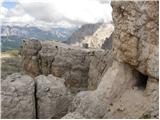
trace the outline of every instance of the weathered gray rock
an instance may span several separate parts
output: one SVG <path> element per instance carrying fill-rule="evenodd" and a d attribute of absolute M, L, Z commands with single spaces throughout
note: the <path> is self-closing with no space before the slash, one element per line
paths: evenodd
<path fill-rule="evenodd" d="M 88 119 L 95 118 L 93 119 L 103 118 L 104 114 L 105 113 L 107 109 L 105 105 L 102 101 L 100 101 L 96 94 L 92 91 L 87 91 L 83 92 L 83 91 L 77 94 L 72 102 L 72 106 L 71 104 L 69 111 L 70 109 L 70 112 L 77 112 L 83 116 Z"/>
<path fill-rule="evenodd" d="M 159 111 L 158 108 L 158 81 L 152 78 L 149 78 L 147 81 L 146 87 L 145 89 L 141 89 L 140 86 L 137 86 L 133 88 L 135 89 L 130 89 L 126 90 L 122 96 L 117 100 L 113 102 L 112 106 L 109 106 L 110 111 L 106 113 L 105 117 L 103 118 L 109 118 L 116 119 L 116 118 L 120 119 L 124 118 L 128 119 L 128 118 L 132 119 L 139 118 L 143 119 L 145 118 L 150 119 L 150 118 L 154 119 L 159 117 L 158 112 Z"/>
<path fill-rule="evenodd" d="M 98 49 L 103 47 L 103 45 L 107 40 L 110 36 L 114 29 L 113 25 L 111 23 L 107 24 L 109 23 L 104 23 L 94 32 L 95 33 L 89 36 L 85 36 L 81 41 L 81 43 L 87 43 L 90 48 L 96 48 Z M 108 41 L 108 43 L 105 48 L 107 48 L 111 49 L 111 46 L 112 42 L 110 41 Z"/>
<path fill-rule="evenodd" d="M 108 100 L 112 98 L 114 102 L 108 106 L 108 111 L 103 118 L 120 118 L 118 119 L 128 118 L 132 119 L 139 118 L 158 118 L 158 84 L 159 74 L 158 75 L 159 70 L 158 63 L 159 65 L 158 54 L 158 43 L 159 45 L 158 36 L 158 25 L 159 27 L 158 18 L 158 1 L 112 1 L 113 13 L 113 18 L 115 29 L 112 40 L 113 40 L 113 55 L 116 60 L 123 63 L 127 63 L 131 66 L 136 69 L 134 74 L 136 78 L 136 83 L 124 90 L 117 99 L 113 99 L 112 94 L 107 94 L 102 96 L 105 97 L 109 95 Z M 115 84 L 111 90 L 113 91 L 122 87 Z M 99 91 L 104 91 L 105 85 L 104 87 L 100 86 L 101 90 Z M 109 76 L 113 76 L 112 74 L 108 75 Z M 112 83 L 109 80 L 108 83 Z M 118 92 L 120 90 L 117 90 L 117 94 Z M 108 92 L 109 93 L 109 89 Z"/>
<path fill-rule="evenodd" d="M 32 45 L 30 46 L 31 43 L 36 44 L 37 42 L 38 41 L 34 41 L 26 40 L 26 41 L 22 46 L 22 51 L 21 53 L 24 59 L 23 58 L 24 69 L 29 73 L 35 76 L 42 74 L 46 75 L 51 74 L 57 77 L 65 78 L 65 85 L 69 88 L 71 88 L 71 91 L 75 91 L 86 90 L 88 87 L 88 74 L 90 65 L 90 61 L 93 56 L 94 56 L 93 52 L 102 51 L 104 50 L 86 49 L 85 49 L 77 47 L 73 47 L 65 44 L 54 42 L 49 41 L 43 42 L 40 43 L 41 49 L 38 49 L 39 50 L 36 55 L 33 55 L 32 53 L 28 55 L 29 51 L 36 51 L 37 49 L 35 50 L 30 49 Z"/>
<path fill-rule="evenodd" d="M 68 40 L 68 43 L 73 46 L 77 46 L 81 47 L 85 44 L 90 48 L 96 48 L 98 49 L 103 47 L 102 46 L 104 47 L 103 48 L 107 48 L 111 49 L 111 44 L 108 44 L 107 47 L 105 47 L 103 45 L 107 40 L 107 38 L 109 38 L 114 29 L 113 25 L 110 23 L 98 23 L 96 24 L 88 24 L 84 25 L 75 32 L 72 35 Z M 111 43 L 111 41 L 108 42 Z"/>
<path fill-rule="evenodd" d="M 112 33 L 109 38 L 106 38 L 101 47 L 102 49 L 106 49 L 111 50 L 112 48 Z"/>
<path fill-rule="evenodd" d="M 37 61 L 38 60 L 38 56 L 37 56 L 39 51 L 40 51 L 42 47 L 40 41 L 32 39 L 28 41 L 27 40 L 23 40 L 21 47 L 20 53 L 22 57 L 22 62 L 23 60 L 22 64 L 23 68 L 25 68 L 26 71 L 31 71 L 28 73 L 33 73 L 30 75 L 39 75 L 40 71 L 39 64 Z"/>
<path fill-rule="evenodd" d="M 73 44 L 76 45 L 76 43 L 79 47 L 82 41 L 82 39 L 83 41 L 86 36 L 90 36 L 94 34 L 94 33 L 101 25 L 101 23 L 96 23 L 98 24 L 86 24 L 81 26 L 81 28 L 80 28 L 74 32 L 73 33 L 68 39 L 67 42 L 68 44 L 73 45 Z"/>
<path fill-rule="evenodd" d="M 42 75 L 41 75 L 37 77 L 36 78 L 36 92 L 37 114 L 37 118 L 44 119 L 60 118 L 64 116 L 67 112 L 68 110 L 68 106 L 69 106 L 72 99 L 72 96 L 68 94 L 67 90 L 64 84 L 64 79 L 62 79 L 55 77 L 51 75 L 46 76 Z"/>
<path fill-rule="evenodd" d="M 34 81 L 30 76 L 26 75 L 22 75 L 18 73 L 16 73 L 9 76 L 4 80 L 2 80 L 1 85 L 2 85 L 1 94 L 1 117 L 4 119 L 34 119 L 36 118 L 35 109 L 35 95 L 34 97 L 35 91 L 35 85 Z"/>
<path fill-rule="evenodd" d="M 145 91 L 144 91 L 146 96 L 148 97 L 149 101 L 149 107 L 147 113 L 148 114 L 150 118 L 154 119 L 158 119 L 159 117 L 159 81 L 153 78 L 148 78 L 148 79 Z"/>
<path fill-rule="evenodd" d="M 67 113 L 68 106 L 63 108 L 57 108 L 57 102 L 58 100 L 58 105 L 61 104 L 61 96 L 64 100 L 68 99 L 64 85 L 59 84 L 54 78 L 54 83 L 51 83 L 50 77 L 43 77 L 43 79 L 40 83 L 40 92 L 37 92 L 37 100 L 41 104 L 37 107 L 39 111 L 38 113 L 43 118 L 60 118 L 65 115 L 63 118 L 158 118 L 158 76 L 159 69 L 158 66 L 158 43 L 159 45 L 158 36 L 158 1 L 112 1 L 113 13 L 113 17 L 115 29 L 112 40 L 105 41 L 106 42 L 102 46 L 111 49 L 112 46 L 112 51 L 95 50 L 72 47 L 60 43 L 52 42 L 42 42 L 36 53 L 31 55 L 25 54 L 31 47 L 31 51 L 37 51 L 37 47 L 33 48 L 26 44 L 22 47 L 24 58 L 31 56 L 32 59 L 24 59 L 22 63 L 26 63 L 26 71 L 30 72 L 35 75 L 40 74 L 46 74 L 44 75 L 52 74 L 58 77 L 64 78 L 66 86 L 76 92 L 80 90 L 91 89 L 95 91 L 87 91 L 79 92 L 74 98 L 69 108 L 68 115 Z M 78 41 L 83 43 L 96 43 L 92 46 L 96 46 L 100 47 L 103 40 L 103 43 L 105 31 L 99 27 L 100 32 L 97 30 L 91 31 L 92 35 L 96 38 L 94 39 L 90 36 L 84 38 L 80 36 L 83 40 Z M 56 93 L 57 97 L 53 97 L 54 93 Z M 97 38 L 102 38 L 103 38 L 98 41 L 97 42 Z M 52 87 L 57 89 L 50 90 Z M 46 89 L 45 86 L 49 86 L 49 88 Z M 62 96 L 66 96 L 67 98 L 63 98 Z M 27 66 L 28 62 L 30 67 Z"/>
<path fill-rule="evenodd" d="M 111 67 L 109 67 L 107 71 L 104 73 L 98 86 L 96 90 L 92 91 L 86 91 L 78 93 L 75 97 L 70 107 L 70 112 L 74 112 L 78 113 L 86 118 L 122 118 L 134 118 L 132 119 L 139 118 L 158 118 L 158 81 L 155 79 L 146 77 L 133 68 L 126 64 L 117 62 L 118 61 L 114 61 Z"/>
<path fill-rule="evenodd" d="M 90 64 L 89 71 L 88 75 L 89 73 L 88 84 L 88 88 L 89 90 L 93 90 L 96 89 L 100 82 L 102 77 L 103 77 L 104 74 L 107 70 L 112 64 L 113 60 L 112 53 L 110 50 L 107 50 L 104 52 L 105 51 L 93 52 L 94 56 L 92 58 Z"/>
<path fill-rule="evenodd" d="M 39 53 L 40 67 L 41 65 L 42 74 L 48 74 L 50 73 L 54 75 L 54 76 L 61 77 L 65 78 L 65 83 L 67 87 L 72 89 L 76 91 L 76 90 L 79 91 L 79 90 L 87 88 L 88 84 L 88 75 L 90 59 L 89 58 L 89 49 L 88 51 L 84 49 L 76 48 L 71 47 L 67 45 L 56 43 L 49 43 L 51 44 L 49 48 L 49 44 L 45 43 L 42 43 L 42 49 Z M 57 49 L 56 47 L 57 45 Z M 47 53 L 46 51 L 47 49 Z"/>
<path fill-rule="evenodd" d="M 93 91 L 89 91 L 83 92 L 78 93 L 75 97 L 70 108 L 70 111 L 73 112 L 77 112 L 79 113 L 86 118 L 103 118 L 103 117 L 107 112 L 109 104 L 110 104 L 124 93 L 125 90 L 132 88 L 133 87 L 136 81 L 136 77 L 134 76 L 134 72 L 130 66 L 114 61 L 111 67 L 110 66 L 106 72 L 105 72 L 97 89 Z"/>
<path fill-rule="evenodd" d="M 81 115 L 79 114 L 81 113 L 74 112 L 73 113 L 69 113 L 62 118 L 63 119 L 86 119 Z"/>
<path fill-rule="evenodd" d="M 113 52 L 116 59 L 122 62 L 128 63 L 133 66 L 139 71 L 144 74 L 154 78 L 159 79 L 159 62 L 158 57 L 159 49 L 158 51 L 159 45 L 159 2 L 157 1 L 112 1 L 113 15 L 113 20 L 115 28 L 115 30 L 113 36 Z"/>

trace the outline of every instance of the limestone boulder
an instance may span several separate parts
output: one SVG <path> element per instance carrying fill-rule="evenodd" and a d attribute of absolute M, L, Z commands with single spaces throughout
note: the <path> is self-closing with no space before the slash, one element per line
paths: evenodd
<path fill-rule="evenodd" d="M 112 66 L 113 59 L 112 52 L 111 50 L 107 50 L 104 52 L 105 51 L 93 52 L 94 55 L 91 60 L 90 63 L 89 71 L 88 76 L 89 76 L 88 81 L 88 89 L 91 90 L 95 90 L 101 81 L 101 79 L 106 71 L 108 70 L 108 68 Z"/>
<path fill-rule="evenodd" d="M 30 76 L 26 75 L 22 75 L 18 73 L 15 73 L 9 76 L 4 80 L 2 80 L 1 85 L 2 85 L 1 90 L 1 117 L 4 119 L 35 119 L 36 117 L 35 99 L 35 83 L 33 79 Z"/>
<path fill-rule="evenodd" d="M 114 61 L 113 63 L 104 74 L 96 90 L 92 91 L 87 91 L 79 92 L 74 98 L 70 107 L 70 112 L 77 112 L 79 113 L 86 118 L 103 118 L 108 111 L 108 108 L 109 104 L 112 104 L 112 102 L 120 97 L 127 89 L 130 89 L 135 85 L 136 81 L 136 77 L 134 76 L 134 72 L 132 68 L 128 65 Z"/>
<path fill-rule="evenodd" d="M 41 75 L 35 78 L 36 82 L 36 92 L 37 114 L 37 118 L 42 119 L 47 119 L 60 118 L 64 116 L 67 112 L 68 110 L 68 106 L 69 106 L 73 96 L 68 93 L 66 88 L 64 84 L 64 79 L 58 78 L 51 75 L 46 76 L 42 75 Z"/>
<path fill-rule="evenodd" d="M 144 74 L 154 78 L 159 79 L 159 62 L 158 58 L 159 50 L 158 51 L 159 45 L 159 2 L 157 1 L 112 1 L 112 3 L 113 13 L 112 11 L 114 25 L 115 29 L 112 40 L 113 40 L 113 52 L 115 57 L 118 61 L 128 63 L 133 66 L 139 71 Z"/>
<path fill-rule="evenodd" d="M 31 39 L 29 40 L 23 40 L 20 51 L 21 57 L 22 55 L 22 67 L 23 67 L 25 71 L 29 71 L 29 73 L 33 76 L 39 75 L 40 71 L 39 67 L 39 63 L 37 62 L 38 58 L 38 56 L 37 56 L 39 51 L 40 51 L 42 47 L 40 42 L 39 40 Z"/>
<path fill-rule="evenodd" d="M 33 76 L 37 76 L 41 74 L 46 75 L 51 74 L 57 77 L 60 77 L 65 79 L 65 85 L 73 91 L 76 92 L 83 90 L 87 90 L 88 88 L 88 79 L 89 75 L 88 74 L 90 66 L 90 62 L 92 58 L 95 55 L 91 53 L 101 52 L 104 50 L 97 49 L 99 50 L 93 49 L 85 49 L 83 48 L 70 46 L 65 44 L 51 41 L 39 42 L 41 41 L 26 40 L 26 42 L 22 44 L 22 53 L 23 58 L 22 62 L 24 67 L 23 67 L 25 71 Z M 37 54 L 32 54 L 31 49 L 32 51 L 30 44 L 36 44 L 40 43 L 41 48 L 34 50 L 40 50 L 35 53 Z"/>

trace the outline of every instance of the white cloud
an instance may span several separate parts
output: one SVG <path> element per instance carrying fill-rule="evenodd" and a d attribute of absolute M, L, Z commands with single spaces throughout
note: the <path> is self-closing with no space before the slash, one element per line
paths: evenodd
<path fill-rule="evenodd" d="M 112 14 L 111 16 L 112 9 L 110 5 L 111 4 L 109 4 L 103 0 L 17 0 L 17 4 L 15 8 L 12 9 L 7 12 L 8 14 L 4 16 L 9 18 L 6 19 L 13 19 L 9 21 L 11 22 L 16 21 L 25 22 L 27 23 L 35 21 L 40 21 L 36 23 L 43 23 L 41 22 L 48 24 L 46 23 L 57 25 L 69 26 L 74 25 L 80 25 L 88 23 L 107 22 L 111 21 L 112 19 Z M 21 20 L 20 18 L 21 16 Z"/>
<path fill-rule="evenodd" d="M 0 12 L 1 10 L 1 15 L 6 16 L 8 11 L 8 9 L 4 7 L 1 7 Z"/>
<path fill-rule="evenodd" d="M 1 3 L 5 0 L 0 0 L 0 6 L 3 4 Z"/>
<path fill-rule="evenodd" d="M 35 20 L 34 17 L 32 17 L 28 14 L 25 12 L 24 11 L 20 6 L 17 6 L 13 9 L 8 9 L 4 7 L 1 7 L 1 16 L 0 16 L 2 20 L 2 22 L 13 23 L 14 24 L 15 23 L 19 23 L 17 22 L 22 23 L 29 23 L 34 21 Z"/>

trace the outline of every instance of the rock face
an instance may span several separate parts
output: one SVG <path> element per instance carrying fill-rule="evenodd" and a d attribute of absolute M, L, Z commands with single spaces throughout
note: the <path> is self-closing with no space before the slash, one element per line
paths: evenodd
<path fill-rule="evenodd" d="M 111 51 L 110 50 L 106 50 L 104 53 L 104 51 L 94 52 L 94 55 L 91 59 L 89 70 L 88 76 L 89 74 L 88 81 L 88 89 L 92 90 L 96 89 L 100 82 L 102 77 L 107 70 L 112 64 L 113 60 Z"/>
<path fill-rule="evenodd" d="M 73 96 L 67 89 L 64 84 L 65 79 L 58 78 L 51 75 L 46 76 L 42 75 L 39 76 L 34 79 L 27 75 L 22 75 L 18 73 L 14 73 L 6 78 L 5 80 L 2 80 L 2 84 L 1 97 L 2 107 L 1 105 L 2 110 L 1 112 L 2 116 L 1 117 L 6 119 L 32 119 L 39 118 L 43 119 L 50 118 L 60 118 L 64 116 L 68 111 L 68 108 L 73 98 Z"/>
<path fill-rule="evenodd" d="M 39 75 L 41 76 L 39 76 L 35 78 L 36 82 L 36 92 L 37 114 L 37 118 L 43 119 L 47 119 L 60 118 L 64 116 L 67 112 L 68 110 L 68 106 L 69 106 L 71 101 L 71 97 L 68 96 L 67 90 L 64 84 L 64 80 L 59 78 L 57 78 L 51 75 L 47 76 Z"/>
<path fill-rule="evenodd" d="M 159 79 L 159 64 L 158 60 L 159 32 L 159 2 L 157 1 L 122 1 L 120 2 L 114 1 L 112 2 L 113 12 L 113 18 L 115 29 L 113 37 L 113 52 L 116 59 L 122 62 L 122 61 L 128 63 L 133 66 L 139 71 L 142 73 L 154 78 Z"/>
<path fill-rule="evenodd" d="M 159 87 L 158 85 L 158 81 L 152 78 L 148 78 L 143 75 L 137 71 L 136 71 L 128 65 L 114 61 L 111 67 L 109 67 L 107 71 L 104 74 L 99 85 L 96 90 L 92 91 L 87 91 L 81 92 L 77 94 L 72 102 L 72 104 L 69 109 L 71 113 L 78 113 L 82 116 L 89 119 L 90 118 L 110 118 L 120 118 L 118 119 L 127 118 L 133 118 L 131 119 L 140 118 L 158 118 L 158 91 Z M 74 114 L 72 114 L 72 118 L 74 118 Z M 67 114 L 66 117 L 68 116 Z"/>
<path fill-rule="evenodd" d="M 23 65 L 23 69 L 24 67 L 26 71 L 31 71 L 29 72 L 33 74 L 30 75 L 38 75 L 40 71 L 39 67 L 39 63 L 37 62 L 38 58 L 37 53 L 38 55 L 39 49 L 40 51 L 42 47 L 40 42 L 38 40 L 34 40 L 26 41 L 24 40 L 22 45 L 21 48 L 23 48 L 19 51 L 22 53 L 20 53 L 22 56 L 23 62 L 22 67 Z"/>
<path fill-rule="evenodd" d="M 74 99 L 70 108 L 70 111 L 73 112 L 77 112 L 79 113 L 86 118 L 103 118 L 103 117 L 107 112 L 109 104 L 110 104 L 114 101 L 112 100 L 118 99 L 125 90 L 130 88 L 133 86 L 134 86 L 136 79 L 134 75 L 134 73 L 131 68 L 127 65 L 122 64 L 115 61 L 114 61 L 112 66 L 106 71 L 97 89 L 93 91 L 89 91 L 83 92 L 78 93 Z"/>
<path fill-rule="evenodd" d="M 108 39 L 113 31 L 114 29 L 113 25 L 110 23 L 106 24 L 108 23 L 103 24 L 97 23 L 99 24 L 88 24 L 84 25 L 78 30 L 74 33 L 73 34 L 68 40 L 68 43 L 73 46 L 78 46 L 82 47 L 84 43 L 85 44 L 88 44 L 88 47 L 91 48 L 105 48 L 103 47 L 102 47 L 105 41 L 108 41 L 105 39 Z M 111 41 L 108 42 L 111 43 Z M 110 47 L 108 48 L 112 49 Z M 108 45 L 110 46 L 112 45 Z"/>
<path fill-rule="evenodd" d="M 81 40 L 81 42 L 82 44 L 87 43 L 90 49 L 91 48 L 104 48 L 103 45 L 105 42 L 106 40 L 108 43 L 107 45 L 109 45 L 105 48 L 111 49 L 112 42 L 109 40 L 107 41 L 107 40 L 110 36 L 114 29 L 113 25 L 111 24 L 103 24 L 94 32 L 95 33 L 89 36 L 83 37 L 85 38 Z"/>
<path fill-rule="evenodd" d="M 103 49 L 107 49 L 111 50 L 112 48 L 112 33 L 108 39 L 107 37 L 101 47 Z"/>
<path fill-rule="evenodd" d="M 71 37 L 68 38 L 67 42 L 68 44 L 77 45 L 79 46 L 82 40 L 87 36 L 93 35 L 96 30 L 101 26 L 101 23 L 96 23 L 98 24 L 87 24 L 83 25 L 76 31 L 72 33 Z"/>
<path fill-rule="evenodd" d="M 21 74 L 16 73 L 9 76 L 4 80 L 2 80 L 1 98 L 1 117 L 4 119 L 32 119 L 36 118 L 35 105 L 35 99 L 34 95 L 35 91 L 35 85 L 34 81 L 30 76 L 26 75 L 22 76 Z"/>
<path fill-rule="evenodd" d="M 23 62 L 24 68 L 26 71 L 34 76 L 36 76 L 40 74 L 42 74 L 46 75 L 51 74 L 57 77 L 60 77 L 65 78 L 65 83 L 68 88 L 73 88 L 71 89 L 75 91 L 84 90 L 89 87 L 88 86 L 88 79 L 89 75 L 88 75 L 90 64 L 91 58 L 96 54 L 93 54 L 99 51 L 103 51 L 104 50 L 86 49 L 76 47 L 72 47 L 61 43 L 53 42 L 42 42 L 31 40 L 27 40 L 23 42 L 22 46 L 22 50 L 21 54 L 23 58 Z M 32 47 L 32 45 L 37 45 L 36 47 Z"/>
<path fill-rule="evenodd" d="M 159 83 L 156 79 L 152 78 L 148 78 L 147 84 L 146 87 L 145 94 L 149 99 L 149 106 L 150 106 L 147 112 L 148 112 L 148 114 L 144 114 L 144 116 L 147 115 L 151 115 L 148 117 L 153 118 L 154 118 L 158 119 L 159 117 L 159 95 L 158 97 L 159 93 Z"/>
<path fill-rule="evenodd" d="M 69 113 L 65 116 L 61 119 L 85 119 L 83 116 L 76 112 L 72 112 L 74 113 Z"/>

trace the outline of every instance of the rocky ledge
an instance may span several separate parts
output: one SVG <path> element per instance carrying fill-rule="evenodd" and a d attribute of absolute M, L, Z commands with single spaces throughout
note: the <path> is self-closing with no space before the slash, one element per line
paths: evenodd
<path fill-rule="evenodd" d="M 41 42 L 37 40 L 24 40 L 22 44 L 21 54 L 23 58 L 23 68 L 24 68 L 26 72 L 30 73 L 32 76 L 36 76 L 41 74 L 46 75 L 51 74 L 57 77 L 60 77 L 65 79 L 65 85 L 73 91 L 77 91 L 96 88 L 98 80 L 109 65 L 109 63 L 111 63 L 110 57 L 108 57 L 110 59 L 106 59 L 107 57 L 105 57 L 111 55 L 111 51 L 107 50 L 109 51 L 104 52 L 104 50 L 99 49 L 88 49 L 77 47 L 73 47 L 62 43 L 54 42 Z"/>

